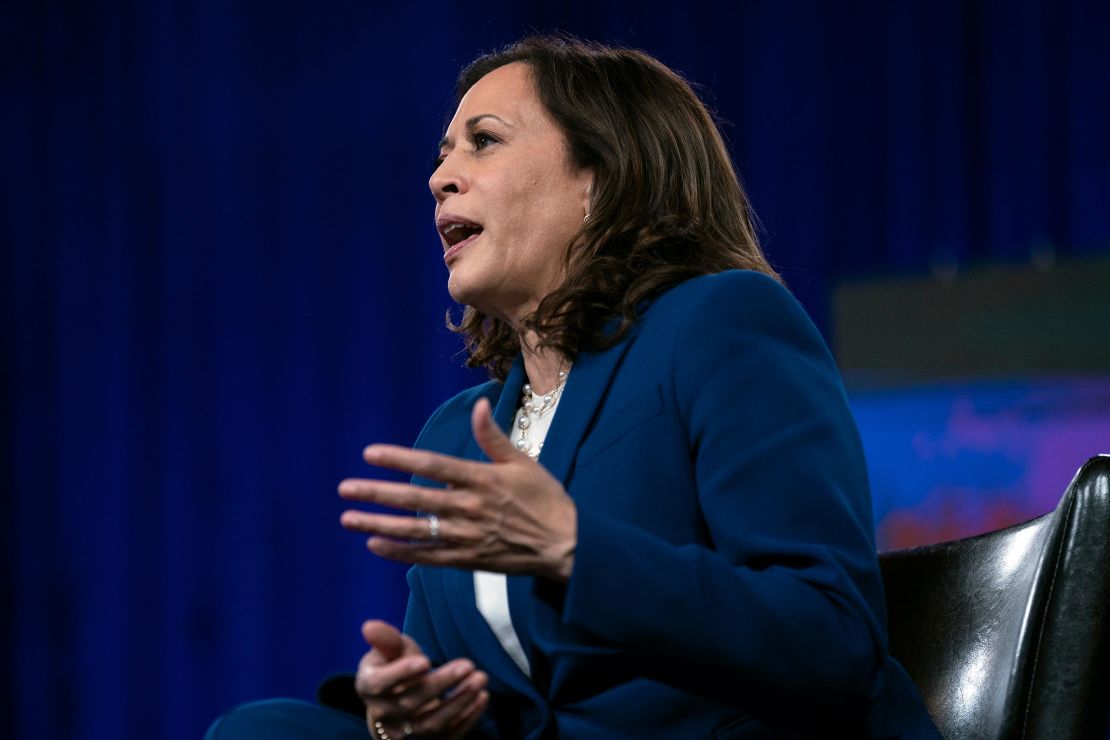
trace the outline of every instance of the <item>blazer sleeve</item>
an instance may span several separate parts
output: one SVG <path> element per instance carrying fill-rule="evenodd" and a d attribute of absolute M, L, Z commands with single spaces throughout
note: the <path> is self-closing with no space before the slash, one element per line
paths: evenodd
<path fill-rule="evenodd" d="M 436 633 L 424 583 L 426 571 L 422 566 L 414 565 L 408 570 L 406 577 L 409 588 L 409 596 L 405 612 L 402 631 L 415 640 L 433 665 L 440 665 L 448 660 Z M 420 432 L 414 445 L 415 449 L 428 449 L 435 446 L 431 444 L 430 438 L 436 436 L 445 415 L 449 416 L 448 410 L 457 403 L 457 396 L 441 404 L 429 418 Z M 441 483 L 413 476 L 411 483 L 441 488 Z"/>
<path fill-rule="evenodd" d="M 420 566 L 413 566 L 407 573 L 407 579 L 410 590 L 409 598 L 407 603 L 402 631 L 417 642 L 433 666 L 445 663 L 447 659 L 435 633 L 435 626 L 431 616 L 423 583 L 423 573 Z"/>
<path fill-rule="evenodd" d="M 709 545 L 676 545 L 634 525 L 579 504 L 576 562 L 561 605 L 564 622 L 641 659 L 657 678 L 733 704 L 742 696 L 763 711 L 798 713 L 798 707 L 862 710 L 881 689 L 885 652 L 885 618 L 873 538 L 868 485 L 861 445 L 832 356 L 800 305 L 777 282 L 756 273 L 735 272 L 704 278 L 676 340 L 670 363 L 674 399 L 694 462 L 698 502 L 708 530 Z M 646 507 L 653 496 L 674 495 L 667 491 L 644 491 Z"/>
<path fill-rule="evenodd" d="M 417 642 L 433 666 L 439 666 L 458 655 L 449 655 L 438 635 L 426 585 L 426 579 L 440 577 L 435 569 L 414 565 L 406 574 L 410 591 L 402 631 Z M 458 444 L 460 438 L 455 429 L 461 422 L 465 430 L 470 409 L 480 393 L 489 397 L 493 383 L 487 383 L 477 389 L 466 391 L 442 404 L 427 421 L 414 446 L 418 449 L 429 449 L 458 455 L 462 451 Z M 499 737 L 493 714 L 496 708 L 491 706 L 475 727 L 466 736 L 472 740 Z M 442 487 L 443 483 L 414 476 L 412 482 L 423 486 Z M 444 444 L 449 438 L 456 446 Z"/>

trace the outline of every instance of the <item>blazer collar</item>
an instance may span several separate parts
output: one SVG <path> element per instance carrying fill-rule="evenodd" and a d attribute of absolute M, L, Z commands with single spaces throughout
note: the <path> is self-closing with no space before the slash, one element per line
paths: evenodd
<path fill-rule="evenodd" d="M 610 349 L 597 352 L 583 352 L 578 355 L 569 374 L 550 429 L 545 439 L 539 462 L 567 487 L 573 472 L 573 464 L 582 440 L 591 427 L 598 412 L 603 405 L 614 375 L 640 326 L 638 322 L 619 343 Z M 494 410 L 494 420 L 505 433 L 510 435 L 526 377 L 522 355 L 517 355 L 502 388 Z M 471 435 L 468 444 L 466 456 L 471 459 L 484 461 L 488 460 Z M 616 322 L 611 322 L 608 330 L 613 331 Z"/>
<path fill-rule="evenodd" d="M 570 372 L 550 429 L 546 437 L 539 460 L 549 472 L 569 489 L 574 470 L 574 463 L 583 439 L 593 426 L 596 416 L 603 406 L 614 375 L 627 351 L 637 327 L 634 326 L 628 335 L 614 347 L 600 352 L 583 352 L 578 355 Z"/>

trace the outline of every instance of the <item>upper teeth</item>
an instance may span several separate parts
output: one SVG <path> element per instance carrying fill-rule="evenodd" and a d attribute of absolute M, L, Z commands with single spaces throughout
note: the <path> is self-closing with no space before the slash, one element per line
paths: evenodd
<path fill-rule="evenodd" d="M 443 232 L 445 235 L 457 228 L 461 228 L 465 226 L 465 224 L 459 223 L 450 223 L 444 228 Z"/>

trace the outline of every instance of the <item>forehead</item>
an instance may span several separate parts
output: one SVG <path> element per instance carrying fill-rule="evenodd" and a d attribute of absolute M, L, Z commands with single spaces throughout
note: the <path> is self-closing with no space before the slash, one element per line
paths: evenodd
<path fill-rule="evenodd" d="M 526 123 L 538 116 L 543 117 L 542 106 L 536 94 L 529 69 L 525 63 L 515 62 L 495 69 L 481 78 L 469 89 L 460 102 L 450 126 L 452 128 L 474 115 L 493 114 L 517 122 Z"/>

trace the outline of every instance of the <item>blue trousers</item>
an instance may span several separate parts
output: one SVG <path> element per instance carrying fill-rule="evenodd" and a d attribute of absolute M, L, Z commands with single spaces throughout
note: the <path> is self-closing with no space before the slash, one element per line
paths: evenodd
<path fill-rule="evenodd" d="M 204 740 L 253 740 L 272 737 L 277 740 L 366 740 L 370 735 L 364 718 L 336 709 L 293 699 L 274 699 L 245 704 L 235 708 L 215 721 L 208 730 Z"/>

